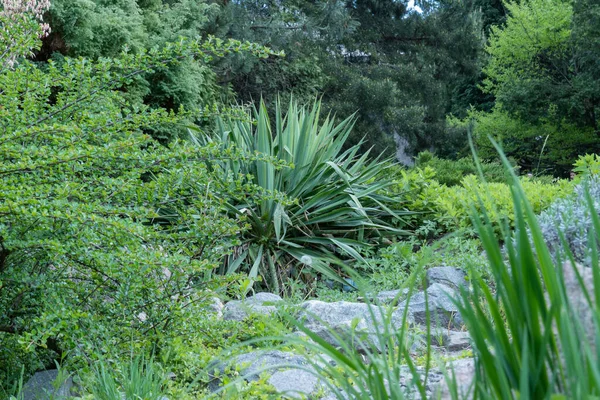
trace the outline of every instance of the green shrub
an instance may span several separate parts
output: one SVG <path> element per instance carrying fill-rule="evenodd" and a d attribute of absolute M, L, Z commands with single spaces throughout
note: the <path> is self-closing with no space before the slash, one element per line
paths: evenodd
<path fill-rule="evenodd" d="M 204 141 L 218 143 L 224 150 L 235 148 L 249 155 L 259 154 L 278 162 L 279 166 L 263 160 L 220 162 L 211 164 L 217 174 L 257 186 L 273 197 L 257 203 L 254 198 L 241 195 L 226 199 L 233 216 L 244 216 L 249 228 L 242 233 L 241 243 L 233 255 L 226 258 L 222 273 L 230 273 L 242 270 L 248 273 L 251 279 L 261 276 L 265 278 L 265 284 L 271 291 L 280 292 L 281 284 L 290 276 L 296 276 L 303 270 L 309 273 L 313 270 L 336 278 L 328 264 L 342 265 L 342 260 L 362 259 L 358 251 L 384 236 L 407 234 L 393 226 L 391 221 L 409 213 L 400 209 L 401 205 L 381 193 L 392 183 L 389 179 L 374 179 L 388 165 L 378 159 L 369 160 L 369 153 L 357 157 L 360 143 L 345 150 L 344 145 L 353 127 L 353 117 L 336 124 L 331 117 L 320 120 L 320 103 L 316 103 L 311 109 L 301 108 L 292 100 L 286 115 L 277 105 L 273 122 L 270 118 L 264 104 L 255 112 L 256 124 L 247 121 L 219 120 L 219 130 L 215 135 L 198 138 Z"/>
<path fill-rule="evenodd" d="M 450 187 L 440 186 L 432 190 L 426 190 L 422 196 L 435 199 L 435 220 L 449 232 L 458 229 L 468 229 L 472 228 L 471 211 L 473 206 L 478 213 L 487 210 L 488 216 L 496 228 L 496 232 L 500 235 L 500 226 L 504 218 L 514 227 L 514 216 L 511 192 L 510 186 L 504 183 L 484 183 L 474 176 L 468 176 L 461 181 L 461 185 Z M 573 187 L 569 181 L 561 180 L 553 184 L 542 184 L 532 179 L 522 178 L 521 181 L 528 199 L 535 213 L 539 213 L 553 203 L 557 198 L 564 197 L 572 191 Z"/>
<path fill-rule="evenodd" d="M 591 175 L 600 175 L 600 156 L 597 154 L 586 154 L 579 157 L 574 164 L 573 172 L 580 175 L 584 177 Z"/>
<path fill-rule="evenodd" d="M 84 363 L 102 354 L 118 358 L 132 349 L 148 348 L 163 340 L 195 331 L 197 321 L 205 315 L 207 292 L 227 282 L 207 279 L 207 275 L 233 241 L 232 236 L 238 232 L 237 222 L 227 217 L 216 191 L 219 180 L 210 175 L 202 161 L 220 154 L 214 148 L 200 149 L 175 143 L 168 149 L 159 145 L 143 132 L 159 125 L 177 124 L 191 114 L 184 112 L 174 113 L 129 102 L 125 87 L 140 74 L 191 59 L 206 63 L 215 55 L 243 51 L 266 55 L 267 49 L 234 41 L 222 42 L 212 39 L 192 41 L 184 39 L 164 47 L 92 62 L 86 59 L 65 59 L 60 63 L 37 64 L 21 58 L 39 47 L 39 20 L 26 13 L 11 17 L 4 12 L 0 14 L 2 54 L 0 58 L 0 119 L 3 128 L 0 140 L 0 181 L 2 185 L 0 216 L 0 359 L 10 362 L 0 364 L 0 376 L 5 377 L 18 359 L 27 362 L 32 352 L 41 349 L 37 362 L 25 364 L 25 377 L 40 365 L 68 354 L 72 361 Z M 178 225 L 166 227 L 161 221 L 167 208 L 183 216 Z M 190 198 L 189 186 L 203 189 Z"/>
<path fill-rule="evenodd" d="M 473 136 L 478 153 L 483 159 L 492 160 L 497 159 L 497 153 L 489 141 L 490 136 L 502 143 L 503 148 L 509 158 L 516 161 L 521 170 L 536 174 L 540 174 L 567 177 L 573 163 L 578 157 L 591 149 L 597 149 L 599 144 L 598 137 L 591 128 L 583 128 L 575 124 L 563 121 L 557 123 L 543 118 L 537 123 L 531 123 L 507 112 L 498 102 L 491 113 L 476 111 L 471 111 L 465 123 L 471 123 L 474 127 Z M 551 105 L 548 109 L 552 111 Z"/>
<path fill-rule="evenodd" d="M 439 183 L 436 179 L 436 171 L 427 165 L 424 169 L 416 168 L 408 170 L 400 170 L 400 174 L 396 173 L 394 184 L 390 190 L 400 196 L 410 210 L 419 213 L 411 216 L 408 220 L 412 229 L 422 234 L 422 238 L 427 239 L 441 236 L 446 233 L 462 230 L 472 234 L 471 208 L 474 207 L 477 211 L 488 210 L 489 215 L 496 227 L 496 232 L 500 235 L 500 223 L 505 217 L 512 226 L 514 219 L 514 214 L 512 210 L 512 200 L 510 186 L 505 183 L 497 182 L 482 182 L 477 176 L 469 175 L 462 179 L 459 185 L 447 186 Z M 573 183 L 567 180 L 554 180 L 550 182 L 546 179 L 521 177 L 522 184 L 526 191 L 528 198 L 535 212 L 539 213 L 548 207 L 557 199 L 565 196 L 573 191 Z"/>
<path fill-rule="evenodd" d="M 438 158 L 430 152 L 425 151 L 418 154 L 415 160 L 415 166 L 422 169 L 426 167 L 431 167 L 435 172 L 435 179 L 441 184 L 449 186 L 459 185 L 464 177 L 468 175 L 478 175 L 478 169 L 473 159 L 467 157 L 456 160 L 451 160 Z M 481 164 L 483 175 L 486 181 L 491 182 L 505 182 L 507 177 L 505 169 L 500 163 L 494 162 L 485 162 Z"/>

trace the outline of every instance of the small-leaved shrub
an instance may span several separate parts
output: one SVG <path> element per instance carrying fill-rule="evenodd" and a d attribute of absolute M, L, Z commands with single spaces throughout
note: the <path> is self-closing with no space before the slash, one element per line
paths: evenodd
<path fill-rule="evenodd" d="M 600 210 L 600 177 L 592 176 L 576 186 L 575 191 L 571 196 L 556 201 L 546 210 L 539 215 L 538 222 L 545 241 L 553 255 L 565 259 L 564 245 L 567 246 L 576 261 L 589 266 L 591 262 L 589 236 L 593 223 L 592 216 L 586 201 L 586 189 L 594 201 L 595 210 Z"/>
<path fill-rule="evenodd" d="M 471 213 L 473 206 L 479 214 L 485 209 L 495 227 L 496 233 L 500 234 L 499 225 L 505 217 L 511 226 L 514 226 L 514 214 L 510 186 L 504 183 L 489 183 L 483 182 L 474 175 L 463 178 L 460 186 L 449 187 L 441 186 L 434 192 L 427 190 L 423 193 L 424 197 L 435 199 L 435 219 L 449 232 L 458 229 L 468 229 L 472 228 Z M 543 184 L 528 178 L 521 178 L 521 183 L 528 199 L 536 215 L 547 208 L 555 199 L 568 195 L 572 190 L 572 185 L 569 181 L 560 180 L 553 184 Z"/>

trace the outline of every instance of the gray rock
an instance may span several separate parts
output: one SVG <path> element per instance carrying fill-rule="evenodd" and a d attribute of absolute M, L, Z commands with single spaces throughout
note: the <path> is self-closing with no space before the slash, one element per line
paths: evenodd
<path fill-rule="evenodd" d="M 454 331 L 443 329 L 439 329 L 431 334 L 432 344 L 442 347 L 446 349 L 451 352 L 459 351 L 471 348 L 470 336 L 468 332 L 458 331 Z"/>
<path fill-rule="evenodd" d="M 425 381 L 425 368 L 421 367 L 416 367 L 416 376 L 420 382 L 425 384 L 425 390 L 428 398 L 433 398 L 432 395 L 438 387 L 443 379 L 443 374 L 437 368 L 432 368 L 428 371 L 427 380 Z M 414 384 L 415 376 L 409 367 L 403 364 L 400 369 L 400 386 L 405 389 L 404 393 L 407 398 L 421 398 Z"/>
<path fill-rule="evenodd" d="M 316 374 L 300 369 L 295 368 L 276 372 L 269 378 L 268 383 L 272 385 L 278 392 L 292 398 L 305 398 L 319 389 L 320 381 Z"/>
<path fill-rule="evenodd" d="M 456 296 L 456 292 L 448 286 L 434 282 L 427 290 L 428 305 L 430 316 L 430 323 L 433 328 L 437 327 L 458 330 L 462 327 L 463 321 L 458 309 L 450 298 Z M 427 304 L 425 300 L 425 292 L 419 292 L 411 297 L 408 301 L 403 301 L 398 307 L 398 312 L 408 307 L 415 323 L 423 325 L 427 325 Z"/>
<path fill-rule="evenodd" d="M 348 323 L 355 319 L 359 320 L 364 319 L 369 313 L 369 305 L 364 303 L 356 303 L 343 301 L 339 302 L 329 303 L 317 300 L 312 300 L 304 302 L 300 305 L 301 311 L 298 316 L 305 326 L 312 330 L 312 327 L 332 327 Z"/>
<path fill-rule="evenodd" d="M 380 324 L 389 311 L 388 307 L 383 307 L 362 303 L 347 302 L 343 301 L 339 302 L 328 303 L 316 300 L 312 300 L 302 303 L 300 306 L 302 310 L 297 317 L 303 321 L 305 326 L 320 328 L 334 327 L 340 325 L 347 325 L 355 319 L 362 320 L 370 327 L 374 329 L 375 324 Z M 391 316 L 392 328 L 399 328 L 402 321 L 402 313 L 398 310 L 393 310 Z M 410 312 L 407 318 L 412 323 Z"/>
<path fill-rule="evenodd" d="M 208 308 L 210 313 L 214 315 L 217 319 L 219 319 L 223 318 L 223 313 L 224 307 L 225 307 L 223 303 L 218 297 L 214 296 L 209 299 L 209 303 Z"/>
<path fill-rule="evenodd" d="M 340 339 L 347 342 L 351 341 L 356 349 L 360 351 L 375 350 L 381 350 L 381 346 L 377 338 L 377 330 L 382 331 L 382 321 L 388 312 L 387 308 L 363 303 L 343 302 L 328 303 L 316 300 L 312 300 L 300 304 L 301 310 L 297 317 L 305 327 L 334 346 L 340 345 Z M 402 311 L 394 310 L 391 314 L 391 329 L 398 330 L 402 325 Z M 413 322 L 410 312 L 407 318 L 408 322 Z"/>
<path fill-rule="evenodd" d="M 474 359 L 470 358 L 454 360 L 446 366 L 448 376 L 452 379 L 453 375 L 458 391 L 458 398 L 468 400 L 473 398 L 473 391 L 474 393 L 473 383 L 475 376 L 475 364 Z M 453 398 L 446 378 L 443 378 L 436 389 L 439 400 L 449 400 Z"/>
<path fill-rule="evenodd" d="M 369 312 L 369 305 L 362 303 L 343 302 L 328 303 L 316 300 L 312 300 L 300 304 L 301 310 L 297 317 L 303 323 L 304 327 L 308 329 L 334 346 L 340 345 L 339 339 L 346 341 L 353 340 L 354 332 L 363 332 L 368 330 L 365 317 Z"/>
<path fill-rule="evenodd" d="M 467 288 L 468 284 L 466 280 L 466 275 L 464 271 L 457 268 L 446 266 L 429 268 L 426 273 L 427 288 L 435 283 L 437 283 L 445 285 L 457 291 L 464 287 Z"/>
<path fill-rule="evenodd" d="M 283 301 L 280 296 L 270 293 L 258 293 L 242 301 L 231 301 L 226 304 L 223 311 L 223 319 L 227 320 L 242 321 L 252 314 L 266 315 L 270 315 L 278 311 L 274 304 Z"/>
<path fill-rule="evenodd" d="M 592 347 L 592 351 L 595 352 L 597 345 L 596 341 L 595 316 L 595 307 L 591 306 L 587 299 L 585 292 L 590 296 L 591 304 L 595 306 L 596 302 L 594 287 L 593 269 L 589 268 L 577 263 L 573 265 L 569 260 L 563 264 L 563 273 L 565 288 L 571 306 L 570 311 L 580 322 L 586 337 L 588 344 Z M 583 287 L 580 283 L 578 276 L 582 279 Z M 581 346 L 583 346 L 585 341 L 581 340 Z"/>
<path fill-rule="evenodd" d="M 396 290 L 384 291 L 377 294 L 376 299 L 379 303 L 384 304 L 389 304 L 396 305 L 408 295 L 409 289 L 403 289 L 401 290 Z"/>
<path fill-rule="evenodd" d="M 72 378 L 68 377 L 64 382 L 56 382 L 59 375 L 59 371 L 55 369 L 35 373 L 27 382 L 23 387 L 23 400 L 61 400 L 71 398 L 71 390 L 73 386 Z M 59 387 L 55 388 L 55 383 L 60 383 Z"/>
<path fill-rule="evenodd" d="M 273 303 L 282 301 L 282 298 L 278 295 L 271 293 L 265 292 L 261 292 L 247 298 L 246 300 L 250 302 L 258 302 L 262 303 L 273 302 Z"/>
<path fill-rule="evenodd" d="M 247 381 L 257 381 L 262 373 L 272 374 L 278 371 L 293 368 L 295 366 L 302 366 L 310 369 L 310 365 L 304 357 L 291 353 L 274 350 L 270 351 L 256 351 L 240 355 L 227 362 L 219 361 L 215 361 L 208 369 L 211 374 L 215 374 L 213 378 L 209 383 L 208 388 L 213 392 L 219 389 L 221 381 L 220 377 L 225 374 L 228 367 L 238 367 L 240 375 Z"/>

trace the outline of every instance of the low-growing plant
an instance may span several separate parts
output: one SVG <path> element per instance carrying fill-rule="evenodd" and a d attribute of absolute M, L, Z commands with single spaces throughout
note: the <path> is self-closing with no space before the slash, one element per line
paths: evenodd
<path fill-rule="evenodd" d="M 594 175 L 589 177 L 575 187 L 575 192 L 570 196 L 556 201 L 546 210 L 539 215 L 538 222 L 541 232 L 550 251 L 555 259 L 566 259 L 565 245 L 577 262 L 590 266 L 592 248 L 589 234 L 593 225 L 593 216 L 587 203 L 586 198 L 588 193 L 594 201 L 595 210 L 600 210 L 600 178 Z"/>
<path fill-rule="evenodd" d="M 414 271 L 421 268 L 425 269 L 437 266 L 450 266 L 468 271 L 475 269 L 485 274 L 487 263 L 482 253 L 483 249 L 479 240 L 466 238 L 461 235 L 453 235 L 436 241 L 430 244 L 413 240 L 402 241 L 383 248 L 376 254 L 366 259 L 367 263 L 360 265 L 360 270 L 366 283 L 373 286 L 373 290 L 394 290 L 405 286 L 408 276 Z"/>
<path fill-rule="evenodd" d="M 478 174 L 477 166 L 472 157 L 466 157 L 456 160 L 443 159 L 436 156 L 427 150 L 418 154 L 415 159 L 415 166 L 422 169 L 426 167 L 432 168 L 435 172 L 435 179 L 440 183 L 449 186 L 459 185 L 464 177 Z M 488 182 L 505 182 L 507 178 L 507 174 L 503 165 L 498 162 L 483 162 L 481 165 L 483 175 Z"/>
<path fill-rule="evenodd" d="M 142 356 L 138 356 L 131 359 L 127 364 L 114 366 L 105 361 L 99 361 L 95 367 L 94 380 L 92 391 L 95 400 L 159 400 L 163 398 L 166 379 L 162 372 L 154 362 L 152 357 L 146 358 Z"/>
<path fill-rule="evenodd" d="M 452 186 L 441 184 L 436 177 L 436 171 L 427 164 L 423 169 L 419 168 L 393 170 L 392 178 L 394 183 L 388 190 L 391 195 L 399 196 L 413 213 L 406 217 L 406 222 L 419 238 L 425 240 L 438 238 L 446 234 L 461 231 L 468 236 L 475 236 L 471 218 L 471 207 L 487 209 L 491 218 L 497 225 L 496 231 L 500 235 L 499 225 L 504 217 L 512 224 L 514 217 L 509 185 L 503 182 L 488 182 L 475 175 L 469 175 L 462 177 L 459 184 Z M 536 213 L 540 213 L 557 199 L 568 195 L 573 189 L 573 182 L 567 180 L 553 179 L 549 181 L 546 177 L 539 178 L 524 176 L 520 178 L 530 201 Z"/>

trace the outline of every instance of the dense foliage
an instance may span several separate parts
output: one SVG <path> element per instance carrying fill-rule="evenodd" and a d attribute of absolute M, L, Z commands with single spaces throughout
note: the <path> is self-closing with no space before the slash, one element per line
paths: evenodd
<path fill-rule="evenodd" d="M 37 60 L 55 59 L 59 64 L 64 57 L 85 57 L 93 60 L 103 57 L 116 57 L 125 49 L 134 54 L 153 48 L 161 48 L 167 44 L 177 42 L 182 36 L 193 39 L 210 34 L 218 33 L 215 26 L 219 11 L 219 5 L 208 1 L 187 0 L 175 1 L 151 0 L 144 1 L 124 0 L 55 0 L 46 17 L 54 29 L 44 41 L 40 52 L 36 56 Z M 142 103 L 155 108 L 159 107 L 176 111 L 181 107 L 191 110 L 201 110 L 221 103 L 221 99 L 233 100 L 230 92 L 218 84 L 217 70 L 208 63 L 200 63 L 192 58 L 185 58 L 174 64 L 163 64 L 135 77 L 127 86 L 130 101 Z M 157 126 L 148 128 L 153 137 L 164 142 L 185 134 L 185 129 L 176 129 Z M 188 123 L 205 121 L 197 115 L 188 117 Z"/>
<path fill-rule="evenodd" d="M 161 0 L 142 1 L 56 0 L 47 16 L 54 28 L 36 59 L 60 59 L 64 56 L 113 57 L 126 45 L 132 53 L 177 40 L 178 36 L 194 37 L 208 33 L 261 43 L 286 53 L 285 57 L 260 60 L 239 54 L 217 60 L 210 66 L 187 61 L 159 68 L 136 79 L 127 90 L 136 100 L 155 107 L 199 109 L 225 101 L 257 102 L 262 97 L 271 109 L 279 95 L 292 93 L 302 103 L 321 95 L 324 108 L 343 116 L 357 113 L 357 122 L 348 143 L 355 144 L 366 138 L 361 151 L 374 147 L 377 153 L 387 151 L 409 165 L 416 152 L 433 148 L 438 155 L 457 157 L 468 155 L 467 134 L 473 128 L 482 157 L 495 158 L 495 153 L 487 140 L 488 134 L 502 140 L 507 155 L 514 158 L 524 170 L 565 175 L 578 154 L 598 147 L 596 116 L 599 100 L 598 53 L 592 43 L 598 43 L 598 6 L 587 0 L 530 0 L 505 4 L 495 0 L 438 1 L 421 0 L 411 4 L 387 0 L 310 2 L 301 0 L 282 2 Z M 154 128 L 153 136 L 167 142 L 185 130 Z M 189 121 L 206 125 L 207 120 L 195 118 Z"/>
<path fill-rule="evenodd" d="M 514 218 L 511 189 L 507 183 L 495 181 L 499 178 L 495 164 L 488 165 L 487 170 L 491 172 L 491 182 L 471 174 L 460 177 L 459 172 L 464 168 L 465 160 L 443 163 L 447 166 L 454 166 L 455 176 L 450 186 L 437 181 L 437 171 L 427 164 L 424 168 L 399 169 L 394 180 L 395 184 L 389 189 L 401 193 L 409 193 L 406 207 L 417 214 L 412 216 L 410 220 L 417 234 L 425 238 L 438 237 L 447 233 L 462 231 L 468 234 L 473 234 L 472 215 L 474 210 L 481 214 L 485 209 L 496 230 L 497 235 L 501 235 L 501 227 L 505 222 L 513 226 Z M 567 180 L 544 180 L 531 177 L 523 177 L 521 183 L 526 191 L 527 199 L 537 214 L 549 207 L 556 199 L 567 196 L 573 191 L 573 183 Z M 460 180 L 458 184 L 454 184 L 454 179 Z M 442 177 L 448 176 L 442 172 Z"/>
<path fill-rule="evenodd" d="M 486 137 L 491 135 L 500 140 L 507 155 L 516 158 L 519 164 L 527 170 L 566 174 L 577 156 L 585 152 L 600 150 L 600 143 L 597 117 L 600 100 L 598 54 L 593 44 L 600 40 L 598 29 L 599 14 L 598 6 L 585 1 L 541 0 L 530 0 L 522 2 L 507 3 L 508 17 L 505 26 L 492 28 L 487 50 L 489 60 L 483 71 L 487 75 L 482 88 L 497 99 L 492 113 L 472 112 L 471 116 L 475 121 L 475 131 L 480 150 L 488 157 L 495 152 Z"/>
<path fill-rule="evenodd" d="M 397 200 L 380 193 L 393 183 L 388 179 L 374 179 L 390 163 L 377 160 L 370 161 L 368 153 L 358 157 L 360 143 L 343 151 L 344 145 L 353 128 L 354 118 L 349 118 L 337 124 L 330 118 L 320 119 L 320 103 L 316 103 L 311 109 L 300 108 L 292 101 L 286 114 L 277 106 L 275 110 L 275 123 L 271 123 L 264 103 L 255 113 L 256 125 L 246 121 L 220 120 L 216 135 L 203 138 L 203 141 L 217 141 L 224 149 L 237 148 L 247 155 L 258 153 L 271 157 L 284 164 L 278 168 L 272 163 L 259 160 L 248 162 L 235 160 L 213 164 L 216 175 L 251 182 L 275 198 L 256 203 L 255 197 L 236 196 L 227 201 L 235 215 L 247 215 L 247 223 L 251 226 L 242 234 L 242 244 L 226 261 L 223 272 L 232 273 L 241 268 L 249 269 L 249 278 L 254 279 L 259 275 L 267 279 L 265 284 L 271 291 L 278 292 L 290 277 L 296 278 L 301 272 L 311 275 L 313 270 L 335 276 L 327 265 L 345 265 L 341 260 L 360 259 L 360 251 L 379 237 L 404 235 L 408 232 L 393 228 L 393 219 L 399 220 L 405 213 Z"/>
<path fill-rule="evenodd" d="M 202 41 L 184 40 L 155 49 L 92 62 L 86 59 L 66 59 L 41 66 L 19 58 L 38 42 L 36 37 L 46 28 L 37 24 L 37 17 L 21 10 L 19 24 L 15 24 L 5 10 L 0 22 L 11 27 L 15 45 L 5 40 L 6 50 L 1 61 L 0 84 L 2 138 L 0 142 L 0 175 L 3 187 L 0 208 L 0 310 L 0 374 L 20 374 L 19 354 L 14 352 L 15 337 L 26 350 L 47 349 L 54 359 L 68 353 L 72 357 L 110 352 L 115 355 L 132 346 L 156 345 L 159 338 L 193 331 L 193 313 L 203 312 L 202 301 L 213 284 L 204 277 L 217 263 L 224 247 L 234 240 L 239 224 L 227 216 L 214 191 L 229 191 L 209 174 L 203 161 L 226 155 L 208 148 L 201 149 L 179 143 L 164 148 L 145 134 L 143 129 L 180 123 L 191 114 L 184 111 L 176 113 L 131 102 L 123 89 L 139 74 L 194 58 L 197 62 L 208 61 L 212 56 L 242 51 L 264 56 L 269 53 L 266 48 L 234 41 L 224 42 L 212 38 Z M 167 206 L 182 217 L 176 226 L 165 227 L 160 223 L 161 211 Z M 207 188 L 196 192 L 189 191 L 190 186 Z"/>
<path fill-rule="evenodd" d="M 271 62 L 240 61 L 241 74 L 231 76 L 234 88 L 245 101 L 262 97 L 272 101 L 279 92 L 292 92 L 305 98 L 323 92 L 323 105 L 341 115 L 357 114 L 356 128 L 350 140 L 356 144 L 366 135 L 367 141 L 363 149 L 375 146 L 377 152 L 394 148 L 396 139 L 403 143 L 401 154 L 413 154 L 414 150 L 437 146 L 448 154 L 458 151 L 466 143 L 464 138 L 451 138 L 445 124 L 445 114 L 451 111 L 462 115 L 473 100 L 477 102 L 478 56 L 483 44 L 478 7 L 475 2 L 429 1 L 416 2 L 423 8 L 421 13 L 404 2 L 386 0 L 350 2 L 331 1 L 327 2 L 291 1 L 282 6 L 279 1 L 257 2 L 249 1 L 231 2 L 226 9 L 230 19 L 231 36 L 267 44 L 277 50 L 284 50 L 288 57 Z"/>

